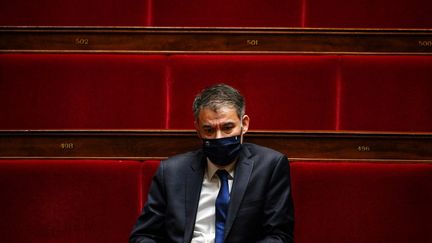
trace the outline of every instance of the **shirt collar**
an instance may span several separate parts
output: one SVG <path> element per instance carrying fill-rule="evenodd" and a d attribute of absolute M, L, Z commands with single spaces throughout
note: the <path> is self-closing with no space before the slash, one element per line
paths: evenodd
<path fill-rule="evenodd" d="M 236 162 L 231 163 L 225 166 L 218 166 L 213 163 L 207 158 L 207 175 L 209 179 L 213 178 L 213 177 L 217 171 L 218 170 L 222 169 L 226 170 L 229 174 L 229 178 L 227 179 L 233 179 L 234 177 L 234 170 Z"/>

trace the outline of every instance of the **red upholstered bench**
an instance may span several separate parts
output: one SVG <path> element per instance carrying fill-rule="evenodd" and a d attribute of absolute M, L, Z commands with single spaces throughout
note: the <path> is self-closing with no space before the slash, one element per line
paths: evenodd
<path fill-rule="evenodd" d="M 2 218 L 0 230 L 3 242 L 96 242 L 125 242 L 134 218 L 139 210 L 141 201 L 140 194 L 141 163 L 133 161 L 44 160 L 0 160 L 0 191 L 2 195 L 0 202 L 2 212 Z"/>
<path fill-rule="evenodd" d="M 0 59 L 0 129 L 143 129 L 160 129 L 165 127 L 166 104 L 165 81 L 166 57 L 154 55 L 121 55 L 99 54 L 1 54 Z"/>
<path fill-rule="evenodd" d="M 75 160 L 0 160 L 0 190 L 2 197 L 0 204 L 3 213 L 0 228 L 3 242 L 44 242 L 125 242 L 146 198 L 152 177 L 159 165 L 159 161 Z M 413 242 L 428 242 L 432 240 L 430 219 L 432 215 L 430 208 L 432 201 L 432 164 L 422 163 L 388 163 L 342 162 L 299 162 L 293 161 L 291 165 L 292 187 L 296 220 L 295 233 L 296 243 L 310 243 L 323 241 L 335 243 L 392 242 L 398 243 Z"/>
<path fill-rule="evenodd" d="M 415 242 L 432 242 L 430 219 L 432 215 L 430 208 L 432 204 L 432 164 L 426 163 L 413 163 L 405 162 L 381 163 L 377 161 L 369 162 L 354 161 L 348 162 L 329 162 L 293 161 L 291 165 L 292 188 L 295 210 L 296 223 L 295 228 L 295 238 L 298 243 L 330 242 L 335 243 L 360 243 L 369 242 L 373 243 L 392 242 L 396 243 Z M 156 160 L 146 164 L 154 172 L 158 164 Z"/>
<path fill-rule="evenodd" d="M 360 1 L 350 0 L 328 0 L 324 1 L 305 1 L 305 12 L 304 27 L 350 28 L 432 28 L 432 5 L 431 1 L 425 0 L 409 0 L 387 1 L 365 0 Z"/>
<path fill-rule="evenodd" d="M 10 242 L 19 243 L 23 242 L 48 243 L 68 242 L 73 243 L 116 242 L 126 242 L 131 229 L 142 207 L 143 199 L 142 194 L 147 192 L 151 178 L 155 171 L 154 162 L 150 161 L 143 162 L 135 161 L 101 160 L 0 160 L 0 189 L 1 197 L 0 204 L 1 212 L 0 233 L 2 242 Z"/>
<path fill-rule="evenodd" d="M 191 107 L 194 96 L 206 86 L 222 82 L 232 85 L 240 90 L 246 98 L 247 112 L 251 117 L 251 129 L 260 130 L 347 130 L 432 132 L 432 103 L 430 98 L 432 61 L 432 56 L 329 56 L 307 55 L 155 55 L 65 54 L 1 54 L 0 59 L 0 129 L 193 129 L 193 118 Z"/>
<path fill-rule="evenodd" d="M 389 163 L 352 161 L 348 162 L 327 162 L 295 161 L 291 163 L 291 170 L 292 190 L 295 209 L 295 241 L 299 243 L 329 242 L 336 243 L 360 243 L 369 242 L 373 243 L 392 242 L 396 243 L 417 242 L 432 242 L 430 219 L 432 215 L 430 208 L 432 204 L 432 164 L 424 163 L 395 162 Z M 147 164 L 153 173 L 158 164 L 157 160 Z M 146 174 L 145 178 L 150 178 Z"/>
<path fill-rule="evenodd" d="M 432 101 L 431 97 L 432 85 L 430 81 L 432 66 L 432 57 L 427 56 L 315 56 L 279 55 L 275 56 L 259 55 L 177 55 L 170 58 L 170 73 L 168 119 L 168 127 L 172 129 L 193 129 L 193 121 L 191 104 L 196 93 L 206 86 L 221 82 L 230 84 L 242 91 L 247 103 L 246 113 L 251 116 L 251 128 L 269 130 L 352 130 L 375 131 L 409 131 L 432 132 Z"/>
<path fill-rule="evenodd" d="M 245 97 L 247 105 L 245 112 L 251 116 L 251 129 L 284 130 L 301 130 L 305 129 L 320 130 L 335 130 L 337 82 L 337 57 L 327 56 L 298 56 L 294 55 L 272 56 L 261 55 L 257 56 L 239 55 L 201 55 L 197 56 L 179 55 L 170 58 L 171 68 L 170 100 L 169 129 L 193 129 L 193 118 L 191 106 L 195 95 L 202 89 L 213 84 L 222 82 L 232 85 L 241 91 Z"/>
<path fill-rule="evenodd" d="M 130 0 L 126 2 L 112 1 L 61 1 L 45 0 L 35 1 L 18 0 L 14 1 L 3 1 L 0 6 L 0 25 L 50 26 L 189 26 L 210 27 L 214 26 L 227 27 L 317 27 L 340 28 L 432 28 L 432 18 L 430 14 L 432 10 L 432 4 L 427 0 L 377 1 L 373 0 L 355 1 L 336 0 L 322 1 L 290 0 L 241 0 L 231 1 L 227 0 L 213 1 L 187 0 Z"/>
<path fill-rule="evenodd" d="M 432 72 L 432 57 L 428 56 L 342 56 L 340 66 L 341 73 L 340 102 L 340 124 L 339 129 L 344 130 L 394 131 L 413 131 L 432 132 L 432 84 L 431 80 Z"/>
<path fill-rule="evenodd" d="M 144 204 L 147 200 L 147 198 L 151 183 L 154 175 L 159 166 L 160 162 L 159 160 L 147 160 L 142 163 L 142 179 L 141 177 L 142 185 L 142 195 L 141 193 L 142 199 L 142 206 L 144 206 Z"/>
<path fill-rule="evenodd" d="M 67 1 L 45 0 L 34 1 L 18 0 L 13 1 L 2 1 L 0 5 L 0 25 L 43 26 L 147 26 L 150 22 L 151 12 L 150 0 L 128 0 L 127 2 L 115 1 L 117 0 L 101 1 L 96 0 L 90 1 L 83 0 Z"/>
<path fill-rule="evenodd" d="M 395 243 L 418 242 L 432 242 L 432 226 L 431 222 L 432 214 L 432 164 L 392 163 L 387 164 L 358 162 L 291 162 L 293 193 L 296 223 L 295 228 L 295 238 L 297 243 L 331 242 L 336 243 L 375 243 L 390 242 Z"/>
<path fill-rule="evenodd" d="M 301 23 L 302 9 L 302 0 L 269 0 L 265 1 L 257 0 L 241 0 L 231 1 L 227 0 L 211 1 L 189 0 L 158 0 L 153 2 L 153 26 L 189 26 L 210 27 L 214 26 L 227 27 L 299 27 Z"/>

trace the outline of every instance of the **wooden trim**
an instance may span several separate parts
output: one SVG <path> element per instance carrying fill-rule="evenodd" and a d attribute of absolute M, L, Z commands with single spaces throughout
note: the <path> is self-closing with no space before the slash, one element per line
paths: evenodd
<path fill-rule="evenodd" d="M 200 148 L 200 141 L 193 130 L 178 131 L 172 130 L 141 130 L 139 131 L 0 131 L 0 158 L 5 159 L 105 159 L 133 159 L 137 160 L 154 159 L 162 159 L 180 153 Z M 406 162 L 432 163 L 432 134 L 426 133 L 378 133 L 356 132 L 336 132 L 266 131 L 250 131 L 245 138 L 245 142 L 251 142 L 273 148 L 287 154 L 291 160 L 304 161 L 329 160 L 335 161 Z"/>
<path fill-rule="evenodd" d="M 2 26 L 0 30 L 0 52 L 7 53 L 133 53 L 175 54 L 179 53 L 210 54 L 404 54 L 427 55 L 432 54 L 432 29 L 417 30 L 397 29 L 332 29 L 266 28 L 192 28 L 132 27 L 12 27 Z"/>

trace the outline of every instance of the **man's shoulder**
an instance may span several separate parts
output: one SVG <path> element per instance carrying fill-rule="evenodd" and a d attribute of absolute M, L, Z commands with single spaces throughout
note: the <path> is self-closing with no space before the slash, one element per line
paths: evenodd
<path fill-rule="evenodd" d="M 265 177 L 265 175 L 273 177 L 275 175 L 275 171 L 278 171 L 278 176 L 286 176 L 288 172 L 288 178 L 289 176 L 289 161 L 286 155 L 280 152 L 270 148 L 254 144 L 246 143 L 245 147 L 249 152 L 244 153 L 250 161 L 253 161 L 254 165 L 254 170 L 262 176 Z"/>
<path fill-rule="evenodd" d="M 172 167 L 183 166 L 186 164 L 189 164 L 194 161 L 200 160 L 202 156 L 201 151 L 202 150 L 198 150 L 194 151 L 191 151 L 175 155 L 168 158 L 162 161 L 165 167 L 166 166 Z"/>
<path fill-rule="evenodd" d="M 282 153 L 271 148 L 260 145 L 259 145 L 252 143 L 245 143 L 242 145 L 254 155 L 262 155 L 279 157 L 283 157 L 284 155 Z"/>
<path fill-rule="evenodd" d="M 199 157 L 201 150 L 193 150 L 195 151 L 190 151 L 178 154 L 171 156 L 166 159 L 167 161 L 170 160 L 181 160 L 195 158 Z"/>

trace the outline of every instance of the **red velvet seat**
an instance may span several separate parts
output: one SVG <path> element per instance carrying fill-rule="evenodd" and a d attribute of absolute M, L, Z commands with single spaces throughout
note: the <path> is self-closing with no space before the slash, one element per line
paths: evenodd
<path fill-rule="evenodd" d="M 247 105 L 246 109 L 251 118 L 250 129 L 304 129 L 335 130 L 336 84 L 336 58 L 327 56 L 248 56 L 226 55 L 201 55 L 199 56 L 174 56 L 171 60 L 172 69 L 170 74 L 172 82 L 170 86 L 169 128 L 178 129 L 193 128 L 193 117 L 191 105 L 196 94 L 202 89 L 213 84 L 223 82 L 232 85 L 240 90 L 245 97 Z"/>
<path fill-rule="evenodd" d="M 2 54 L 0 58 L 0 129 L 137 129 L 148 128 L 159 129 L 165 127 L 166 100 L 165 73 L 165 56 L 140 55 L 108 55 L 90 54 L 86 55 L 72 54 Z"/>
<path fill-rule="evenodd" d="M 2 1 L 0 5 L 0 25 L 43 26 L 146 26 L 149 24 L 151 15 L 150 0 L 128 0 L 127 2 L 118 0 L 98 1 L 88 1 L 84 0 L 72 1 L 39 0 L 39 1 L 17 0 L 13 1 Z"/>
<path fill-rule="evenodd" d="M 257 0 L 241 0 L 231 1 L 227 0 L 211 1 L 189 0 L 158 0 L 153 2 L 153 26 L 185 26 L 212 27 L 216 26 L 227 27 L 299 27 L 301 23 L 302 9 L 302 0 L 269 0 L 265 1 Z"/>
<path fill-rule="evenodd" d="M 3 213 L 0 225 L 0 233 L 4 242 L 44 242 L 125 242 L 146 198 L 151 181 L 160 161 L 72 160 L 0 160 L 0 190 L 2 197 L 0 204 Z M 373 243 L 390 242 L 400 243 L 411 242 L 428 242 L 432 240 L 430 220 L 432 213 L 430 206 L 432 202 L 432 164 L 422 163 L 389 163 L 385 164 L 360 162 L 299 162 L 293 161 L 291 165 L 292 188 L 296 219 L 295 234 L 296 242 L 303 243 L 318 242 L 325 238 L 327 242 L 340 243 L 348 242 L 357 243 L 369 242 Z"/>
<path fill-rule="evenodd" d="M 375 161 L 371 163 L 357 161 L 353 162 L 327 162 L 293 161 L 291 165 L 291 179 L 296 221 L 295 230 L 295 241 L 301 243 L 321 242 L 325 238 L 326 242 L 339 243 L 351 242 L 356 243 L 369 242 L 373 243 L 390 242 L 398 243 L 413 242 L 430 242 L 432 237 L 429 233 L 432 229 L 429 223 L 432 213 L 430 206 L 432 202 L 432 180 L 432 164 L 422 163 L 422 164 L 398 162 L 381 164 Z M 156 169 L 159 161 L 145 161 L 148 173 L 144 177 L 149 179 Z M 143 195 L 145 201 L 148 190 Z"/>
<path fill-rule="evenodd" d="M 147 200 L 147 198 L 148 194 L 152 180 L 153 177 L 157 170 L 159 166 L 160 162 L 159 160 L 147 160 L 142 163 L 142 176 L 141 180 L 142 184 L 142 192 L 141 196 L 142 200 L 142 207 Z"/>
<path fill-rule="evenodd" d="M 376 1 L 372 0 L 356 1 L 331 0 L 327 1 L 287 0 L 275 0 L 261 1 L 257 0 L 215 1 L 183 0 L 130 0 L 123 2 L 118 0 L 102 1 L 58 1 L 48 0 L 32 1 L 18 0 L 16 1 L 3 1 L 0 5 L 0 25 L 49 26 L 187 26 L 212 27 L 216 26 L 227 27 L 318 27 L 341 28 L 432 28 L 432 22 L 432 4 L 428 0 Z"/>
<path fill-rule="evenodd" d="M 418 242 L 432 242 L 432 225 L 429 221 L 432 217 L 432 164 L 410 164 L 406 163 L 388 164 L 352 162 L 293 162 L 291 166 L 293 194 L 296 220 L 295 231 L 295 240 L 299 243 L 328 242 L 337 243 L 375 243 L 390 242 L 395 243 Z"/>
<path fill-rule="evenodd" d="M 431 95 L 432 89 L 431 75 L 432 65 L 432 57 L 426 56 L 342 56 L 341 61 L 341 96 L 340 129 L 345 130 L 399 131 L 411 131 L 432 132 L 432 99 Z"/>
<path fill-rule="evenodd" d="M 305 1 L 305 23 L 304 27 L 348 28 L 432 28 L 432 2 L 427 0 L 410 0 L 388 1 L 364 0 L 360 1 L 354 0 L 328 0 L 326 1 Z"/>
<path fill-rule="evenodd" d="M 131 229 L 141 209 L 142 203 L 141 195 L 143 175 L 141 170 L 143 163 L 137 161 L 89 160 L 0 160 L 0 187 L 1 197 L 0 204 L 1 212 L 0 233 L 2 242 L 67 243 L 122 242 L 126 242 Z"/>

